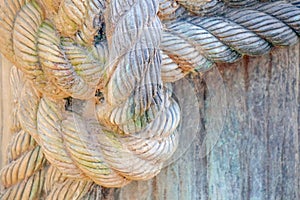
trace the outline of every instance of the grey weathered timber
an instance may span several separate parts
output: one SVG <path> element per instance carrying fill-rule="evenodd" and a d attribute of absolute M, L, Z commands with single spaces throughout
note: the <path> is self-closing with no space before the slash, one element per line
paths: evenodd
<path fill-rule="evenodd" d="M 259 57 L 246 57 L 237 63 L 218 66 L 225 89 L 225 95 L 217 93 L 211 94 L 211 90 L 207 89 L 207 82 L 213 83 L 215 73 L 209 71 L 204 76 L 194 75 L 190 76 L 190 80 L 194 87 L 198 98 L 201 121 L 199 131 L 186 152 L 177 160 L 164 169 L 159 175 L 150 181 L 140 182 L 135 182 L 121 189 L 103 189 L 103 199 L 161 199 L 174 200 L 178 199 L 229 200 L 296 200 L 300 199 L 299 156 L 299 68 L 299 45 L 288 48 L 276 48 L 269 54 Z M 9 136 L 8 118 L 9 112 L 7 107 L 9 99 L 9 81 L 7 73 L 9 72 L 2 62 L 1 73 L 1 133 L 2 155 L 5 155 L 5 145 Z M 223 117 L 225 121 L 220 137 L 212 150 L 204 157 L 200 150 L 203 145 L 204 138 L 208 132 L 207 125 L 217 123 Z M 216 113 L 214 107 L 219 106 L 211 103 L 211 96 L 225 100 L 226 113 Z M 175 93 L 185 92 L 185 84 L 176 83 Z M 183 139 L 187 137 L 188 132 L 181 132 Z M 184 120 L 189 119 L 189 113 L 184 113 Z M 189 103 L 189 96 L 186 96 L 185 102 Z"/>

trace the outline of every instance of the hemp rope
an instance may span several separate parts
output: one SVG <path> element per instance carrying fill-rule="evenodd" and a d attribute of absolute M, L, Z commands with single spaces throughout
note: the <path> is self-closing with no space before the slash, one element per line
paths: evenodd
<path fill-rule="evenodd" d="M 14 101 L 14 110 L 12 118 L 12 124 L 11 131 L 14 135 L 13 136 L 12 141 L 8 147 L 7 151 L 8 155 L 8 164 L 1 170 L 0 174 L 1 178 L 2 186 L 6 188 L 1 195 L 1 199 L 36 199 L 40 197 L 43 189 L 43 185 L 45 174 L 46 159 L 40 147 L 31 136 L 30 134 L 22 129 L 20 125 L 19 119 L 17 115 L 18 112 L 19 96 L 23 88 L 24 80 L 23 74 L 14 67 L 13 67 L 11 71 L 11 82 L 13 94 Z M 31 188 L 35 188 L 34 190 Z"/>
<path fill-rule="evenodd" d="M 180 121 L 180 109 L 168 90 L 163 87 L 166 82 L 173 82 L 182 78 L 191 71 L 203 72 L 214 66 L 215 63 L 235 62 L 244 55 L 260 55 L 269 52 L 273 46 L 288 46 L 297 43 L 300 29 L 300 17 L 299 0 L 290 3 L 283 1 L 271 2 L 250 0 L 244 1 L 229 0 L 204 2 L 199 0 L 186 1 L 182 0 L 138 0 L 111 0 L 107 2 L 99 0 L 40 0 L 36 2 L 28 0 L 5 0 L 0 3 L 0 42 L 3 47 L 0 51 L 23 72 L 27 80 L 20 94 L 19 108 L 15 117 L 20 124 L 10 147 L 11 161 L 1 172 L 2 182 L 4 188 L 2 198 L 27 199 L 45 195 L 47 199 L 88 199 L 99 195 L 99 185 L 110 187 L 121 187 L 133 180 L 145 180 L 153 177 L 159 172 L 164 161 L 170 157 L 176 149 L 178 141 L 178 134 L 175 130 Z M 77 106 L 66 108 L 66 97 L 83 100 L 81 105 L 94 105 L 97 119 L 88 120 Z M 30 188 L 34 185 L 40 189 L 30 194 Z M 106 38 L 102 36 L 96 39 L 100 32 L 106 30 Z M 46 168 L 44 156 L 51 165 Z M 45 181 L 44 195 L 40 190 Z M 28 170 L 23 170 L 26 165 L 31 166 Z M 96 91 L 101 91 L 99 98 Z M 72 192 L 77 188 L 79 193 Z"/>

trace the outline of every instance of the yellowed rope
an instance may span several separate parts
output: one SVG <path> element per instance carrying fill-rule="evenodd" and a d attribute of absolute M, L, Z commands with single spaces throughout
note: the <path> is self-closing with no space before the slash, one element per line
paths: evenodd
<path fill-rule="evenodd" d="M 7 49 L 3 49 L 2 52 L 5 55 L 20 68 L 36 87 L 43 94 L 57 98 L 64 98 L 70 96 L 85 99 L 93 97 L 98 82 L 94 79 L 100 79 L 104 64 L 99 60 L 93 57 L 91 52 L 93 48 L 88 51 L 83 49 L 80 45 L 74 42 L 68 42 L 65 47 L 62 40 L 67 40 L 62 38 L 58 32 L 61 29 L 56 29 L 54 25 L 59 26 L 59 22 L 53 23 L 45 19 L 45 14 L 39 4 L 34 1 L 29 2 L 8 0 L 7 2 L 2 2 L 1 9 L 8 12 L 6 16 L 2 13 L 0 24 L 2 32 L 4 36 L 1 42 L 8 45 Z M 89 45 L 92 41 L 92 39 L 98 29 L 87 22 L 83 22 L 75 29 L 83 28 L 80 34 Z M 94 1 L 84 1 L 91 3 L 86 5 L 80 4 L 73 6 L 78 6 L 84 14 L 80 15 L 84 20 L 87 13 L 89 17 L 96 17 L 101 7 L 92 3 Z M 73 66 L 65 53 L 65 48 L 73 50 L 72 46 L 80 51 L 80 55 L 85 59 Z M 58 11 L 57 17 L 64 16 L 68 19 L 71 17 L 61 11 Z M 61 10 L 67 10 L 65 8 L 69 1 L 63 1 L 60 6 Z M 85 78 L 93 72 L 93 79 Z M 93 71 L 87 70 L 93 67 Z M 69 55 L 70 59 L 72 59 L 72 55 Z M 87 5 L 89 9 L 85 9 Z M 86 66 L 88 62 L 90 66 Z M 74 53 L 71 50 L 70 54 Z M 15 7 L 16 2 L 18 6 Z"/>

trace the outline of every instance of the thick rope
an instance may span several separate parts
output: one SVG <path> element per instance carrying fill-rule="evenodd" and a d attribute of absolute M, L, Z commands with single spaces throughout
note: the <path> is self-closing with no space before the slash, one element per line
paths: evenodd
<path fill-rule="evenodd" d="M 47 170 L 45 179 L 44 188 L 46 194 L 48 194 L 53 190 L 56 185 L 61 184 L 67 179 L 58 169 L 58 168 L 51 164 Z"/>
<path fill-rule="evenodd" d="M 71 199 L 81 199 L 88 194 L 88 193 L 90 189 L 93 184 L 91 181 L 80 180 L 66 179 L 65 181 L 59 184 L 56 184 L 49 194 L 47 196 L 45 199 L 48 200 L 52 200 Z"/>
<path fill-rule="evenodd" d="M 77 41 L 81 44 L 87 46 L 92 46 L 94 43 L 94 39 L 95 35 L 97 35 L 99 30 L 101 30 L 103 25 L 104 20 L 103 17 L 103 12 L 105 8 L 105 4 L 103 0 L 97 0 L 93 1 L 87 1 L 87 9 L 81 29 L 76 33 Z"/>
<path fill-rule="evenodd" d="M 298 40 L 300 20 L 299 21 L 300 10 L 297 6 L 297 1 L 293 4 L 281 1 L 276 2 L 260 3 L 257 1 L 224 1 L 228 7 L 224 8 L 220 16 L 206 17 L 190 16 L 179 16 L 173 20 L 166 22 L 166 27 L 164 30 L 161 48 L 166 55 L 163 61 L 162 71 L 169 71 L 173 76 L 163 73 L 163 80 L 169 82 L 173 82 L 179 79 L 190 71 L 205 71 L 213 66 L 213 63 L 235 62 L 244 55 L 251 55 L 249 56 L 261 55 L 269 52 L 273 46 L 288 46 L 296 44 Z M 192 13 L 194 8 L 192 5 L 186 6 L 188 4 L 195 4 L 197 1 L 186 1 L 182 2 L 178 1 L 182 5 Z M 163 68 L 170 68 L 174 70 L 166 70 Z M 180 68 L 183 73 L 178 74 Z M 201 63 L 201 58 L 206 61 Z M 169 64 L 165 65 L 164 60 Z M 243 6 L 247 3 L 247 7 Z"/>
<path fill-rule="evenodd" d="M 45 83 L 54 83 L 54 90 L 47 92 L 45 88 L 37 87 L 43 94 L 41 95 L 32 88 L 22 93 L 19 116 L 21 120 L 21 126 L 31 131 L 32 135 L 41 147 L 48 161 L 68 178 L 63 182 L 52 187 L 47 195 L 48 199 L 59 199 L 64 196 L 70 198 L 76 198 L 69 189 L 83 184 L 84 189 L 89 179 L 93 180 L 95 183 L 109 187 L 120 187 L 130 182 L 127 178 L 134 179 L 148 179 L 156 175 L 162 167 L 162 162 L 172 155 L 177 145 L 177 138 L 172 134 L 179 122 L 179 108 L 175 102 L 169 103 L 169 95 L 167 99 L 161 94 L 162 84 L 160 77 L 160 58 L 158 48 L 160 37 L 151 36 L 152 33 L 159 34 L 160 28 L 160 23 L 156 15 L 157 9 L 157 2 L 143 2 L 137 1 L 134 9 L 141 12 L 144 6 L 148 6 L 148 13 L 145 13 L 145 23 L 133 32 L 140 29 L 147 34 L 135 44 L 136 53 L 140 52 L 146 60 L 151 59 L 150 63 L 143 66 L 143 61 L 138 65 L 134 66 L 136 73 L 140 73 L 138 77 L 140 83 L 129 91 L 127 95 L 132 95 L 132 90 L 136 90 L 140 93 L 134 92 L 133 98 L 138 103 L 143 95 L 148 92 L 148 98 L 138 106 L 135 116 L 144 115 L 139 120 L 147 119 L 154 122 L 148 129 L 159 130 L 160 137 L 148 136 L 147 140 L 151 139 L 155 143 L 149 144 L 144 156 L 142 150 L 134 144 L 127 145 L 136 148 L 131 151 L 125 146 L 118 150 L 120 155 L 124 154 L 123 161 L 117 157 L 109 156 L 108 152 L 115 150 L 113 143 L 120 137 L 112 132 L 103 131 L 106 143 L 110 143 L 111 145 L 102 147 L 98 145 L 98 149 L 86 149 L 90 144 L 93 148 L 93 141 L 88 136 L 89 132 L 78 133 L 74 119 L 75 113 L 64 119 L 62 114 L 64 110 L 64 102 L 61 98 L 69 96 L 85 99 L 92 96 L 99 82 L 102 69 L 97 67 L 102 65 L 96 62 L 94 54 L 101 55 L 100 49 L 106 45 L 96 45 L 97 51 L 92 50 L 88 52 L 79 45 L 73 39 L 60 37 L 60 33 L 66 36 L 75 34 L 74 30 L 81 26 L 80 16 L 76 19 L 76 14 L 68 12 L 65 17 L 61 16 L 69 1 L 62 1 L 54 24 L 44 18 L 42 12 L 37 4 L 30 2 L 22 6 L 15 19 L 18 29 L 12 28 L 14 32 L 12 39 L 16 41 L 12 50 L 15 55 L 17 64 L 28 75 L 28 79 L 33 80 L 42 76 Z M 62 20 L 69 23 L 74 22 L 77 26 L 58 26 Z M 159 113 L 160 119 L 169 125 L 159 124 L 154 113 Z M 156 153 L 151 149 L 156 148 L 159 143 L 167 148 L 162 148 Z M 166 117 L 160 107 L 162 101 L 167 109 Z M 148 42 L 154 42 L 150 49 L 142 49 Z M 144 123 L 139 125 L 139 130 L 143 129 L 148 123 Z M 130 101 L 125 101 L 125 107 L 133 103 Z M 56 100 L 46 97 L 40 98 L 45 95 L 59 99 Z M 133 143 L 127 136 L 124 141 Z M 128 124 L 128 120 L 134 121 L 130 117 L 124 121 Z M 166 144 L 161 140 L 166 137 L 171 139 L 166 139 Z M 85 122 L 81 119 L 80 125 L 84 126 Z M 162 154 L 160 158 L 156 158 L 155 154 Z M 147 102 L 151 97 L 155 97 L 153 101 Z M 150 111 L 153 119 L 148 119 Z M 132 127 L 126 126 L 132 133 Z M 140 149 L 136 156 L 134 151 Z M 147 86 L 143 91 L 139 88 Z M 120 166 L 120 162 L 128 163 Z M 153 24 L 148 24 L 155 18 Z M 81 3 L 74 5 L 80 7 Z M 96 145 L 102 143 L 98 140 Z M 79 71 L 82 76 L 77 76 Z M 117 96 L 110 100 L 118 99 Z M 151 77 L 157 78 L 151 81 Z M 77 121 L 82 118 L 79 115 Z M 122 126 L 121 131 L 126 130 Z M 84 182 L 79 183 L 78 179 Z M 105 160 L 108 164 L 100 160 Z M 89 40 L 90 36 L 85 38 Z"/>
<path fill-rule="evenodd" d="M 95 142 L 90 138 L 90 134 L 82 119 L 74 113 L 67 114 L 65 120 L 62 120 L 62 112 L 64 103 L 59 100 L 54 102 L 49 99 L 43 98 L 38 109 L 38 131 L 40 134 L 40 144 L 45 150 L 45 154 L 49 161 L 67 174 L 68 170 L 62 167 L 71 168 L 70 172 L 77 174 L 79 173 L 70 166 L 66 166 L 66 162 L 70 164 L 74 162 L 77 167 L 86 175 L 96 183 L 109 187 L 119 187 L 129 182 L 125 178 L 142 180 L 151 178 L 159 172 L 162 166 L 162 162 L 172 155 L 176 148 L 177 144 L 177 138 L 173 133 L 179 122 L 179 108 L 175 102 L 170 103 L 168 98 L 159 96 L 159 98 L 164 98 L 166 112 L 159 111 L 158 117 L 147 127 L 146 131 L 153 134 L 144 139 L 141 138 L 140 143 L 144 140 L 148 147 L 143 149 L 132 142 L 133 138 L 142 137 L 139 135 L 125 137 L 121 143 L 119 136 L 113 132 L 102 130 L 98 130 L 99 139 Z M 144 50 L 138 40 L 134 46 L 135 50 L 130 53 L 144 53 L 144 56 L 150 56 L 155 55 L 156 49 L 152 48 Z M 145 67 L 145 72 L 143 72 L 143 66 L 134 66 L 134 62 L 131 67 L 136 67 L 136 73 L 141 72 L 140 77 L 147 76 L 147 81 L 151 84 L 150 76 L 142 74 L 148 73 L 149 69 L 154 70 L 158 69 L 155 63 Z M 120 130 L 132 133 L 137 132 L 137 128 L 132 126 L 131 121 L 126 120 L 128 126 L 120 126 Z M 148 4 L 140 1 L 131 9 L 136 9 L 140 10 L 146 7 L 139 5 L 155 6 L 154 1 Z M 148 38 L 153 28 L 156 34 L 155 27 L 141 27 L 141 31 L 149 32 L 143 40 Z M 145 112 L 152 103 L 146 103 L 146 105 L 138 105 L 140 109 L 144 106 L 146 106 Z M 124 143 L 122 147 L 116 148 L 113 144 L 118 141 L 120 144 Z M 109 119 L 114 122 L 119 119 L 122 123 L 123 119 L 115 117 L 115 120 L 111 120 L 114 113 L 112 113 Z M 158 148 L 158 143 L 161 149 L 156 152 L 150 149 Z M 137 127 L 141 129 L 148 123 L 144 123 Z M 154 91 L 161 90 L 162 85 L 157 90 L 154 82 Z M 118 34 L 116 38 L 112 36 L 116 41 L 122 34 Z M 142 78 L 141 85 L 145 88 L 145 83 Z M 131 90 L 140 90 L 139 85 Z M 154 106 L 158 104 L 160 99 L 157 99 Z M 63 149 L 65 144 L 67 148 L 67 152 Z M 144 20 L 153 21 L 150 17 Z M 159 75 L 159 71 L 151 73 Z M 119 65 L 115 70 L 122 69 Z M 78 129 L 75 125 L 84 127 Z M 154 11 L 154 18 L 156 9 L 150 8 Z M 113 156 L 110 152 L 117 152 Z M 61 154 L 56 153 L 57 148 Z M 124 17 L 123 20 L 131 20 Z M 125 106 L 129 105 L 127 100 Z M 112 84 L 111 79 L 108 84 Z M 150 91 L 152 95 L 156 93 Z M 63 124 L 58 124 L 61 120 Z M 103 153 L 97 151 L 101 149 Z M 115 4 L 111 2 L 112 7 Z M 70 153 L 71 157 L 67 158 Z M 154 53 L 146 53 L 153 51 Z M 155 25 L 158 22 L 154 21 Z M 112 98 L 117 100 L 117 97 Z M 120 21 L 119 24 L 124 23 Z M 119 110 L 123 108 L 118 107 Z M 154 132 L 156 130 L 160 131 Z"/>
<path fill-rule="evenodd" d="M 46 163 L 46 160 L 40 146 L 37 144 L 30 134 L 22 129 L 20 125 L 18 115 L 12 115 L 13 124 L 11 129 L 14 133 L 12 141 L 8 147 L 8 163 L 1 171 L 0 175 L 3 188 L 0 192 L 0 199 L 14 199 L 16 200 L 20 199 L 36 199 L 40 197 L 42 193 L 43 186 L 44 180 L 44 175 Z M 13 85 L 14 107 L 16 107 L 15 112 L 18 113 L 18 105 L 19 103 L 18 96 L 24 86 L 23 87 L 24 79 L 22 74 L 17 69 L 13 67 L 11 72 L 11 82 Z"/>
<path fill-rule="evenodd" d="M 175 0 L 159 0 L 159 8 L 158 15 L 161 20 L 164 21 L 172 20 L 177 18 L 177 16 L 180 16 L 184 14 L 185 13 L 185 9 L 178 4 Z"/>
<path fill-rule="evenodd" d="M 26 199 L 37 198 L 42 195 L 41 189 L 45 183 L 45 199 L 89 199 L 99 196 L 99 188 L 96 184 L 108 187 L 121 187 L 133 180 L 146 180 L 156 175 L 162 167 L 163 162 L 175 152 L 178 141 L 178 134 L 175 130 L 180 120 L 180 108 L 171 97 L 170 91 L 164 88 L 164 82 L 173 82 L 182 78 L 191 71 L 202 72 L 208 70 L 217 63 L 229 63 L 237 61 L 244 55 L 254 56 L 268 53 L 273 46 L 288 46 L 297 43 L 300 30 L 300 12 L 298 0 L 291 3 L 281 1 L 273 2 L 250 0 L 199 1 L 167 0 L 111 0 L 107 2 L 99 0 L 49 0 L 45 1 L 5 0 L 0 3 L 0 42 L 3 46 L 0 51 L 22 70 L 28 80 L 19 96 L 15 125 L 16 134 L 10 149 L 10 164 L 2 170 L 2 183 L 5 187 L 2 198 Z M 84 115 L 83 111 L 88 103 L 95 107 L 96 115 L 91 118 Z M 75 102 L 79 99 L 86 100 L 79 106 L 66 106 L 66 97 Z M 45 157 L 51 163 L 44 181 L 44 173 Z M 31 187 L 38 187 L 35 193 L 30 193 Z"/>
<path fill-rule="evenodd" d="M 189 11 L 194 14 L 201 16 L 215 15 L 216 13 L 220 14 L 223 13 L 224 7 L 224 2 L 219 0 L 178 0 L 176 1 Z"/>
<path fill-rule="evenodd" d="M 97 81 L 89 78 L 87 73 L 94 73 L 93 76 L 99 80 L 103 70 L 104 63 L 93 57 L 92 51 L 93 47 L 88 50 L 81 50 L 80 55 L 85 58 L 81 63 L 77 63 L 73 66 L 69 58 L 65 49 L 80 49 L 84 47 L 73 42 L 64 43 L 65 39 L 61 38 L 60 34 L 64 34 L 64 30 L 69 30 L 70 26 L 60 26 L 61 23 L 70 22 L 75 17 L 74 12 L 62 12 L 73 8 L 79 12 L 77 17 L 82 17 L 81 21 L 77 21 L 76 31 L 82 43 L 87 42 L 87 44 L 92 43 L 94 37 L 100 27 L 90 24 L 93 17 L 97 19 L 98 13 L 104 7 L 100 1 L 87 1 L 83 4 L 78 1 L 68 9 L 65 8 L 72 1 L 67 0 L 62 2 L 57 15 L 55 15 L 59 20 L 53 24 L 45 19 L 45 14 L 39 5 L 34 1 L 27 2 L 23 1 L 19 2 L 16 0 L 10 0 L 2 2 L 1 9 L 0 31 L 4 36 L 1 44 L 9 46 L 0 51 L 5 55 L 23 71 L 41 93 L 58 98 L 64 98 L 70 96 L 77 98 L 86 99 L 93 97 L 96 90 Z M 89 70 L 92 67 L 89 65 L 93 65 L 93 71 Z M 86 17 L 88 21 L 82 21 Z M 85 63 L 90 63 L 87 67 Z M 59 22 L 64 19 L 67 21 Z M 73 18 L 69 15 L 72 14 Z"/>

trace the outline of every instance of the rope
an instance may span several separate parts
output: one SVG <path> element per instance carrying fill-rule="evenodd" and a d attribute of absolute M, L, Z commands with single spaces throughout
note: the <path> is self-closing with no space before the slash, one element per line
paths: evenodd
<path fill-rule="evenodd" d="M 125 93 L 119 94 L 112 90 L 108 90 L 105 94 L 112 111 L 109 120 L 113 125 L 119 126 L 119 131 L 134 134 L 125 137 L 105 129 L 96 131 L 102 135 L 95 143 L 89 136 L 90 132 L 78 132 L 76 125 L 86 126 L 85 120 L 74 112 L 65 112 L 65 101 L 61 99 L 69 96 L 80 99 L 86 99 L 93 96 L 101 78 L 103 70 L 103 64 L 99 63 L 107 53 L 105 41 L 98 43 L 93 47 L 89 47 L 89 43 L 92 43 L 92 35 L 99 29 L 87 23 L 100 11 L 95 4 L 90 13 L 86 10 L 91 4 L 67 1 L 61 2 L 53 23 L 46 19 L 39 5 L 34 2 L 23 3 L 15 14 L 11 29 L 13 33 L 10 37 L 14 42 L 12 51 L 14 55 L 12 59 L 39 91 L 29 87 L 30 83 L 26 83 L 26 89 L 21 91 L 19 118 L 22 127 L 32 135 L 43 151 L 44 155 L 54 169 L 63 173 L 64 180 L 60 181 L 50 181 L 57 176 L 50 176 L 47 180 L 47 199 L 59 199 L 64 196 L 75 198 L 80 198 L 71 194 L 70 188 L 82 187 L 81 192 L 90 186 L 91 180 L 97 184 L 109 187 L 120 187 L 130 182 L 130 179 L 137 180 L 149 179 L 154 176 L 160 171 L 163 162 L 173 154 L 177 146 L 178 134 L 172 134 L 180 121 L 179 106 L 162 90 L 163 86 L 160 75 L 160 55 L 158 50 L 160 39 L 160 22 L 157 16 L 158 5 L 157 1 L 136 1 L 134 7 L 124 6 L 124 12 L 117 11 L 117 4 L 121 3 L 116 1 L 110 2 L 110 9 L 115 17 L 110 18 L 115 21 L 115 33 L 108 42 L 108 48 L 111 53 L 108 59 L 113 63 L 114 56 L 123 56 L 116 64 L 115 69 L 107 72 L 108 76 L 108 88 L 120 87 L 119 82 L 125 82 L 117 77 L 119 73 L 130 76 L 138 84 L 132 83 L 132 87 L 125 92 L 128 99 L 121 97 Z M 143 35 L 137 42 L 132 38 L 132 43 L 118 52 L 113 53 L 122 36 L 118 33 L 123 24 L 133 20 L 138 22 L 137 16 L 132 16 L 129 12 L 138 12 L 144 15 L 142 24 L 128 33 L 128 37 Z M 150 62 L 148 64 L 139 59 L 133 60 L 131 73 L 124 73 L 122 66 L 131 56 L 142 57 Z M 125 118 L 117 118 L 116 111 L 127 111 L 132 104 L 135 111 L 134 116 L 125 116 Z M 139 132 L 144 130 L 150 133 L 145 139 L 140 138 L 139 143 L 144 145 L 140 146 L 134 140 L 143 135 Z M 118 20 L 116 13 L 121 13 L 123 20 Z M 115 142 L 122 144 L 122 149 L 114 146 Z M 144 49 L 149 42 L 152 42 L 152 47 Z M 91 18 L 83 21 L 85 14 Z M 65 12 L 68 5 L 72 7 L 69 11 Z M 110 156 L 111 151 L 120 152 Z M 89 146 L 98 148 L 90 150 Z M 133 49 L 126 49 L 129 45 Z M 72 26 L 63 26 L 65 23 Z M 94 31 L 86 31 L 87 28 Z M 122 159 L 117 155 L 123 155 Z M 145 5 L 148 10 L 144 11 Z M 104 106 L 99 104 L 98 108 Z M 4 184 L 9 185 L 5 180 Z M 83 196 L 88 192 L 83 192 Z M 36 83 L 37 78 L 40 82 Z M 85 126 L 84 130 L 88 130 Z"/>
<path fill-rule="evenodd" d="M 45 95 L 57 98 L 64 98 L 70 96 L 75 98 L 86 99 L 93 97 L 96 90 L 96 85 L 95 78 L 100 79 L 103 70 L 104 64 L 94 57 L 91 52 L 94 47 L 87 50 L 70 38 L 71 42 L 64 43 L 65 39 L 61 38 L 60 34 L 70 35 L 70 32 L 74 32 L 70 27 L 62 24 L 75 20 L 75 10 L 79 12 L 77 17 L 88 18 L 85 22 L 76 21 L 76 31 L 82 43 L 84 42 L 91 43 L 99 27 L 90 24 L 91 18 L 96 17 L 98 13 L 103 7 L 101 1 L 85 1 L 90 3 L 85 5 L 78 2 L 71 6 L 70 10 L 65 8 L 72 1 L 66 0 L 61 3 L 53 24 L 47 20 L 45 20 L 44 13 L 39 5 L 35 1 L 25 2 L 24 1 L 18 2 L 18 7 L 15 4 L 17 0 L 8 0 L 6 5 L 1 5 L 2 13 L 0 24 L 1 28 L 1 32 L 5 36 L 1 40 L 2 44 L 9 46 L 1 51 L 7 57 L 23 71 L 28 79 L 30 79 L 37 89 Z M 78 49 L 81 56 L 85 58 L 81 63 L 77 63 L 74 67 L 71 63 L 73 61 L 68 59 L 71 55 L 66 55 L 65 48 L 70 49 Z M 94 73 L 94 79 L 88 80 L 90 73 Z M 93 64 L 93 71 L 89 70 Z M 8 14 L 3 14 L 6 10 Z M 68 10 L 67 15 L 64 11 Z M 89 62 L 89 66 L 85 65 Z"/>
<path fill-rule="evenodd" d="M 50 165 L 48 169 L 47 170 L 45 179 L 44 188 L 46 194 L 48 194 L 54 189 L 55 185 L 57 185 L 63 183 L 67 178 L 57 169 L 58 168 L 53 166 L 55 165 Z"/>
<path fill-rule="evenodd" d="M 229 63 L 237 61 L 244 55 L 248 55 L 252 56 L 266 54 L 275 46 L 289 46 L 298 43 L 300 10 L 297 6 L 298 2 L 294 2 L 293 4 L 281 1 L 264 3 L 257 1 L 223 1 L 228 6 L 223 9 L 224 12 L 214 14 L 222 14 L 219 16 L 206 17 L 190 16 L 192 15 L 179 16 L 173 20 L 166 22 L 163 37 L 162 43 L 160 47 L 166 55 L 165 59 L 167 63 L 172 63 L 172 70 L 167 69 L 170 65 L 162 64 L 162 71 L 169 71 L 173 74 L 171 79 L 167 74 L 162 74 L 167 77 L 162 79 L 168 82 L 174 82 L 182 77 L 190 71 L 206 71 L 216 63 Z M 197 1 L 177 1 L 192 13 L 195 8 L 193 5 Z M 181 75 L 178 74 L 181 69 Z"/>
<path fill-rule="evenodd" d="M 241 11 L 235 11 L 227 14 L 226 17 L 238 24 L 250 30 L 255 33 L 262 38 L 264 38 L 269 42 L 274 45 L 287 46 L 295 44 L 298 40 L 297 35 L 292 29 L 280 20 L 265 13 L 253 10 L 243 10 Z"/>
<path fill-rule="evenodd" d="M 3 193 L 0 197 L 2 198 L 0 199 L 12 199 L 16 200 L 29 199 L 37 199 L 41 196 L 42 192 L 43 185 L 45 173 L 44 170 L 40 170 L 35 173 L 29 178 L 25 181 L 23 181 L 11 187 L 5 189 Z"/>
<path fill-rule="evenodd" d="M 91 200 L 100 199 L 105 195 L 102 195 L 102 188 L 98 185 L 95 184 L 90 188 L 89 193 L 88 193 L 81 199 L 87 200 Z"/>
<path fill-rule="evenodd" d="M 85 196 L 86 196 L 90 189 L 92 184 L 92 182 L 83 180 L 79 180 L 67 179 L 62 183 L 60 184 L 56 184 L 55 186 L 47 196 L 45 199 L 48 200 L 58 199 L 56 200 L 64 199 L 81 199 Z"/>
<path fill-rule="evenodd" d="M 85 17 L 84 16 L 82 26 L 76 34 L 77 41 L 81 44 L 87 46 L 92 46 L 94 42 L 94 36 L 98 34 L 98 30 L 101 30 L 103 27 L 103 23 L 104 21 L 103 16 L 103 12 L 105 8 L 105 2 L 101 0 L 97 0 L 93 1 L 87 1 L 87 9 Z"/>
<path fill-rule="evenodd" d="M 179 134 L 175 131 L 180 121 L 180 107 L 172 97 L 168 82 L 175 82 L 191 72 L 204 72 L 219 63 L 233 63 L 245 55 L 255 56 L 267 53 L 275 46 L 288 46 L 297 43 L 300 29 L 300 10 L 298 0 L 291 3 L 281 1 L 273 2 L 262 2 L 254 0 L 239 1 L 231 0 L 218 1 L 182 0 L 134 0 L 130 1 L 118 0 L 105 1 L 101 0 L 49 0 L 45 1 L 15 0 L 0 1 L 0 42 L 3 46 L 0 51 L 22 71 L 26 79 L 22 88 L 15 87 L 18 109 L 14 110 L 14 119 L 12 130 L 16 132 L 9 149 L 9 163 L 1 172 L 2 183 L 4 187 L 2 199 L 26 199 L 42 197 L 48 199 L 90 199 L 101 196 L 99 185 L 109 187 L 121 187 L 134 180 L 147 180 L 158 174 L 166 160 L 172 156 L 177 148 Z M 86 115 L 87 106 L 94 108 L 95 116 Z M 46 169 L 46 159 L 51 165 Z M 39 188 L 33 193 L 31 187 Z M 16 81 L 12 80 L 13 85 L 19 85 Z"/>
<path fill-rule="evenodd" d="M 185 9 L 178 4 L 175 0 L 159 0 L 159 9 L 158 14 L 159 18 L 163 21 L 174 20 L 172 19 L 178 18 L 176 17 L 182 15 L 185 13 Z"/>
<path fill-rule="evenodd" d="M 236 8 L 243 7 L 248 7 L 252 6 L 256 4 L 260 1 L 264 1 L 262 0 L 222 0 L 224 1 L 226 6 L 231 7 L 238 7 Z"/>
<path fill-rule="evenodd" d="M 213 15 L 217 13 L 220 14 L 223 12 L 224 8 L 224 2 L 219 0 L 210 0 L 206 1 L 200 0 L 177 0 L 177 2 L 192 13 L 200 16 L 204 16 Z"/>
<path fill-rule="evenodd" d="M 42 193 L 43 184 L 44 180 L 44 173 L 46 164 L 46 160 L 42 152 L 41 148 L 35 141 L 28 132 L 25 131 L 21 128 L 19 120 L 18 115 L 14 114 L 11 116 L 13 117 L 12 130 L 14 134 L 11 142 L 8 147 L 8 164 L 1 170 L 0 175 L 3 188 L 1 189 L 0 194 L 0 199 L 35 199 L 40 197 Z M 18 97 L 19 93 L 23 87 L 23 75 L 16 68 L 12 68 L 11 75 L 11 81 L 14 90 L 13 90 L 15 113 L 18 113 L 18 103 L 19 105 Z M 33 191 L 32 188 L 36 188 Z"/>

